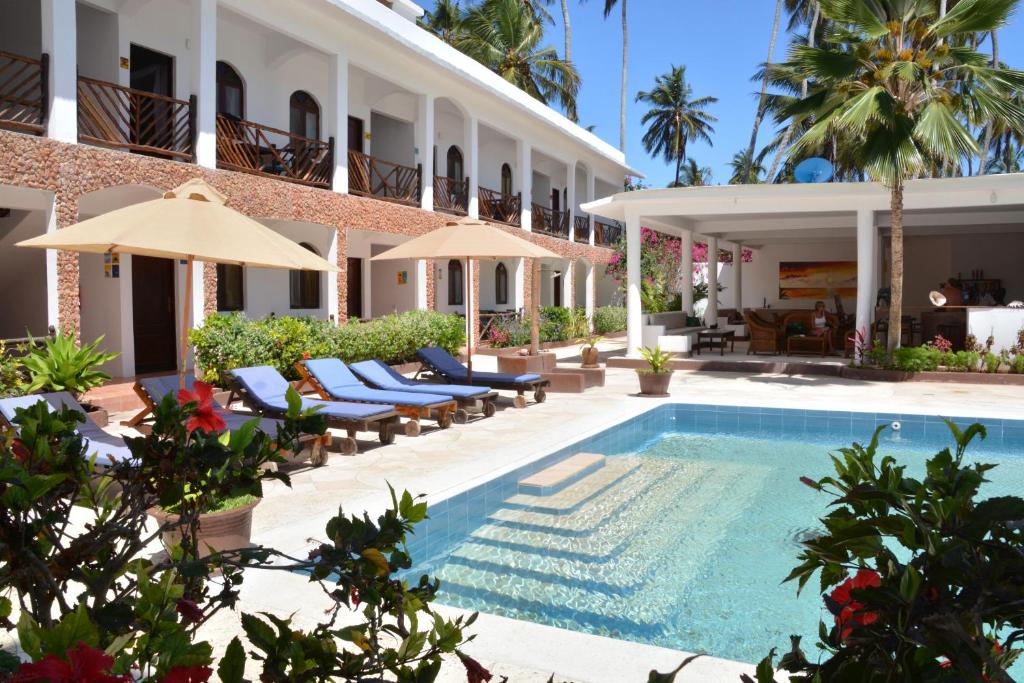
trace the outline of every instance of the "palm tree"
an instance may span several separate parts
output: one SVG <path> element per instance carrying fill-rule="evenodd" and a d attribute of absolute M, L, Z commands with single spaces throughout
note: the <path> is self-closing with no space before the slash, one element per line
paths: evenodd
<path fill-rule="evenodd" d="M 571 63 L 559 58 L 554 48 L 542 46 L 543 26 L 531 11 L 523 11 L 523 0 L 484 0 L 481 4 L 469 9 L 463 18 L 464 36 L 455 44 L 459 49 L 490 68 L 505 79 L 546 104 L 556 100 L 567 111 L 574 111 L 581 78 Z"/>
<path fill-rule="evenodd" d="M 676 164 L 674 185 L 680 182 L 681 166 L 686 154 L 687 143 L 691 140 L 700 139 L 712 144 L 710 134 L 714 132 L 712 125 L 717 119 L 706 110 L 708 106 L 719 101 L 714 97 L 704 97 L 692 99 L 693 91 L 685 76 L 685 66 L 672 66 L 669 73 L 656 77 L 654 90 L 637 92 L 636 101 L 647 103 L 650 107 L 640 120 L 647 128 L 643 137 L 644 148 L 651 155 L 662 155 L 667 162 Z"/>
<path fill-rule="evenodd" d="M 751 163 L 746 150 L 742 150 L 735 153 L 732 159 L 729 163 L 733 170 L 729 183 L 733 185 L 744 184 L 758 184 L 763 182 L 762 176 L 765 172 L 765 168 L 763 162 L 765 156 L 769 149 L 765 148 Z"/>
<path fill-rule="evenodd" d="M 979 162 L 979 174 L 987 173 L 987 156 L 992 143 L 993 129 L 993 124 L 990 120 L 985 127 L 985 138 L 981 150 Z M 999 60 L 999 48 L 997 31 L 993 29 L 989 35 L 991 43 L 992 67 L 996 68 L 1000 65 Z"/>
<path fill-rule="evenodd" d="M 604 0 L 604 7 L 603 12 L 606 20 L 616 5 L 620 4 L 621 14 L 622 38 L 622 58 L 620 100 L 620 141 L 619 146 L 620 150 L 625 151 L 626 145 L 626 116 L 628 69 L 628 41 L 627 0 L 612 0 Z"/>
<path fill-rule="evenodd" d="M 761 91 L 750 140 L 747 150 L 746 159 L 752 162 L 755 152 L 758 132 L 764 117 L 768 86 L 768 78 L 766 69 L 766 74 L 762 81 Z M 769 43 L 768 58 L 766 62 L 767 69 L 771 68 L 774 57 L 775 48 L 778 34 L 780 18 L 783 4 L 783 0 L 776 0 L 772 29 Z M 743 182 L 749 182 L 750 170 L 748 165 L 743 174 Z"/>
<path fill-rule="evenodd" d="M 817 86 L 813 92 L 792 107 L 792 114 L 813 113 L 816 122 L 791 149 L 794 156 L 837 136 L 854 141 L 861 166 L 891 189 L 891 298 L 888 339 L 890 352 L 900 345 L 903 279 L 903 191 L 905 181 L 922 173 L 929 162 L 957 166 L 978 154 L 980 148 L 968 127 L 991 122 L 1024 131 L 1024 110 L 1009 97 L 1024 87 L 1024 73 L 991 65 L 985 56 L 957 41 L 966 35 L 991 31 L 1003 26 L 1018 0 L 970 0 L 957 3 L 940 19 L 933 0 L 819 0 L 823 16 L 845 28 L 831 33 L 821 47 L 793 46 L 788 65 Z"/>
<path fill-rule="evenodd" d="M 705 186 L 711 184 L 712 172 L 709 167 L 702 167 L 692 158 L 687 158 L 686 162 L 683 166 L 681 176 L 668 186 L 671 187 L 684 187 Z"/>
<path fill-rule="evenodd" d="M 462 35 L 462 24 L 463 12 L 457 0 L 436 0 L 434 11 L 426 11 L 419 21 L 420 26 L 435 35 L 443 41 L 452 45 L 456 44 Z"/>
<path fill-rule="evenodd" d="M 568 0 L 560 0 L 563 23 L 564 35 L 564 46 L 563 57 L 566 62 L 572 64 L 572 36 L 571 19 L 568 4 Z M 571 120 L 578 123 L 578 114 L 574 107 L 571 111 L 567 109 L 566 116 Z"/>
<path fill-rule="evenodd" d="M 1003 147 L 1001 153 L 993 157 L 988 163 L 985 172 L 991 174 L 1021 173 L 1024 169 L 1024 146 L 1018 143 L 1011 143 Z"/>

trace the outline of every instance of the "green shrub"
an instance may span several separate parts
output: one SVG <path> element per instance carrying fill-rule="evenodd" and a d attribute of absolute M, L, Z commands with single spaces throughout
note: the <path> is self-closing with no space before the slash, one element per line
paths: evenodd
<path fill-rule="evenodd" d="M 486 338 L 494 348 L 504 348 L 524 346 L 529 345 L 531 338 L 531 332 L 529 318 L 525 319 L 515 316 L 494 319 L 487 331 Z"/>
<path fill-rule="evenodd" d="M 97 369 L 103 364 L 118 357 L 119 353 L 108 353 L 96 350 L 105 337 L 100 337 L 91 344 L 78 345 L 73 332 L 60 332 L 54 336 L 45 338 L 42 347 L 30 342 L 29 354 L 22 360 L 29 377 L 27 393 L 67 391 L 77 398 L 92 388 L 101 386 L 110 379 L 109 375 Z"/>
<path fill-rule="evenodd" d="M 976 351 L 959 351 L 952 354 L 953 362 L 951 369 L 958 372 L 972 372 L 977 370 L 981 359 L 981 354 Z"/>
<path fill-rule="evenodd" d="M 593 323 L 594 333 L 599 334 L 606 334 L 624 331 L 626 328 L 626 307 L 606 306 L 608 307 L 599 307 L 594 310 Z"/>
<path fill-rule="evenodd" d="M 1018 374 L 1024 374 L 1024 352 L 1016 355 L 1013 359 L 1011 363 L 1011 372 Z"/>
<path fill-rule="evenodd" d="M 0 339 L 0 398 L 6 398 L 24 395 L 27 391 L 27 381 L 22 363 L 22 359 L 8 355 L 4 342 Z"/>
<path fill-rule="evenodd" d="M 540 309 L 540 343 L 567 341 L 570 337 L 570 327 L 572 319 L 572 311 L 567 308 L 551 306 L 545 306 Z"/>
<path fill-rule="evenodd" d="M 898 370 L 909 372 L 933 371 L 937 369 L 942 355 L 938 350 L 929 346 L 922 346 L 918 347 L 900 347 L 893 352 L 893 367 Z"/>
<path fill-rule="evenodd" d="M 411 311 L 395 315 L 390 315 L 365 323 L 354 322 L 338 326 L 326 320 L 275 316 L 253 321 L 241 314 L 215 315 L 208 317 L 202 326 L 191 331 L 190 342 L 195 348 L 197 364 L 204 380 L 223 385 L 227 383 L 227 371 L 234 368 L 270 364 L 292 380 L 297 378 L 293 367 L 306 353 L 311 357 L 337 357 L 348 363 L 377 358 L 388 363 L 399 363 L 414 360 L 417 348 L 429 345 L 438 346 L 454 354 L 465 340 L 464 322 L 460 317 L 431 311 Z"/>
<path fill-rule="evenodd" d="M 984 363 L 987 373 L 997 373 L 1001 360 L 999 356 L 990 352 L 987 352 L 984 357 Z"/>

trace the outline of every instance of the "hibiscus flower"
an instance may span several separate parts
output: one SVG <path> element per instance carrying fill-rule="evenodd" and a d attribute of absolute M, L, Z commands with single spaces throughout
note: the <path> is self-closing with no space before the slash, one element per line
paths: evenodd
<path fill-rule="evenodd" d="M 15 673 L 12 679 L 13 683 L 132 683 L 131 675 L 113 675 L 108 672 L 114 662 L 113 658 L 102 651 L 79 641 L 74 649 L 67 652 L 67 659 L 62 659 L 52 654 L 35 663 L 23 663 Z"/>
<path fill-rule="evenodd" d="M 467 678 L 468 683 L 484 683 L 491 680 L 493 676 L 489 671 L 482 666 L 479 662 L 472 658 L 459 652 L 456 652 L 459 658 L 466 670 Z"/>
<path fill-rule="evenodd" d="M 830 597 L 841 609 L 835 617 L 836 626 L 840 628 L 840 638 L 844 641 L 851 635 L 855 627 L 869 625 L 876 622 L 880 616 L 877 612 L 865 611 L 863 603 L 853 600 L 852 592 L 855 588 L 861 590 L 880 587 L 881 583 L 881 576 L 876 572 L 866 568 L 861 568 L 854 577 L 845 581 L 834 589 Z"/>
<path fill-rule="evenodd" d="M 202 381 L 195 381 L 193 390 L 181 389 L 178 393 L 178 399 L 179 405 L 194 403 L 198 405 L 187 423 L 187 428 L 190 434 L 197 429 L 207 432 L 220 432 L 226 428 L 226 423 L 218 412 L 213 397 L 213 386 Z"/>

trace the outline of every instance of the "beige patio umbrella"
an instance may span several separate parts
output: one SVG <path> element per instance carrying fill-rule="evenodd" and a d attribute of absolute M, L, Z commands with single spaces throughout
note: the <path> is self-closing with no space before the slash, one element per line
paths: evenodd
<path fill-rule="evenodd" d="M 503 258 L 560 258 L 557 254 L 479 219 L 463 218 L 448 223 L 443 227 L 404 243 L 372 258 L 372 261 L 384 260 L 417 259 L 445 260 L 456 259 L 466 261 L 466 276 L 463 283 L 465 292 L 468 369 L 468 378 L 472 381 L 472 333 L 471 326 L 473 306 L 472 297 L 473 289 L 472 260 L 495 260 Z M 531 301 L 531 318 L 533 322 L 531 333 L 531 351 L 536 354 L 539 330 L 537 323 L 538 315 L 537 277 L 534 273 Z"/>
<path fill-rule="evenodd" d="M 192 294 L 193 260 L 267 268 L 297 270 L 338 271 L 337 267 L 260 223 L 225 205 L 226 197 L 202 180 L 193 179 L 166 193 L 160 198 L 124 207 L 38 237 L 19 242 L 17 246 L 91 253 L 117 253 L 186 260 L 187 264 L 180 350 L 179 381 L 183 387 Z"/>

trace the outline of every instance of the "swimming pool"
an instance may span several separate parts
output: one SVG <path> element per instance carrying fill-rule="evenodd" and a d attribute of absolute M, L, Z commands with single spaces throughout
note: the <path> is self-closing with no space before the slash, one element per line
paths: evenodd
<path fill-rule="evenodd" d="M 815 532 L 829 498 L 798 483 L 798 476 L 819 477 L 832 472 L 828 452 L 856 440 L 866 442 L 877 424 L 901 423 L 899 431 L 885 434 L 882 449 L 923 472 L 924 459 L 952 442 L 947 427 L 938 417 L 674 404 L 661 406 L 482 485 L 431 506 L 429 519 L 418 527 L 409 545 L 413 558 L 424 558 L 411 572 L 433 574 L 442 580 L 440 603 L 579 631 L 751 662 L 760 660 L 772 647 L 787 648 L 789 634 L 802 634 L 813 643 L 822 611 L 820 596 L 812 590 L 797 598 L 795 583 L 780 584 L 796 563 L 799 540 Z M 1024 488 L 1024 421 L 955 418 L 958 423 L 981 421 L 990 430 L 987 440 L 973 442 L 968 457 L 998 464 L 981 492 L 987 496 L 1017 494 Z M 519 482 L 578 453 L 601 454 L 572 478 L 547 488 L 527 487 Z"/>

